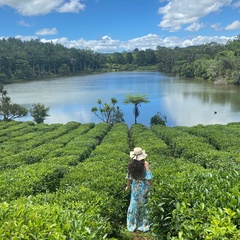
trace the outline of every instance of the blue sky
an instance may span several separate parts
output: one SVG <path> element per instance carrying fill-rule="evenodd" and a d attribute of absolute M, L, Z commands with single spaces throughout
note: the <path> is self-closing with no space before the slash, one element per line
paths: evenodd
<path fill-rule="evenodd" d="M 216 42 L 225 44 L 228 40 L 233 39 L 240 34 L 240 0 L 140 0 L 0 0 L 0 38 L 17 37 L 23 40 L 40 39 L 44 42 L 51 41 L 54 43 L 59 43 L 67 47 L 74 47 L 82 49 L 89 48 L 97 52 L 104 52 L 131 51 L 136 48 L 141 49 L 149 48 L 154 50 L 158 46 L 173 47 L 177 46 L 181 47 Z"/>

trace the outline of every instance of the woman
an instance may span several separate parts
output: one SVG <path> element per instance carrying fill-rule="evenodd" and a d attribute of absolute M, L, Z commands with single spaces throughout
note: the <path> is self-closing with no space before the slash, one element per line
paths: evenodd
<path fill-rule="evenodd" d="M 127 217 L 127 229 L 132 232 L 139 230 L 144 232 L 149 231 L 150 227 L 146 214 L 146 205 L 148 198 L 149 193 L 152 183 L 152 179 L 153 177 L 149 167 L 149 163 L 145 159 L 148 155 L 140 147 L 136 147 L 130 154 L 131 161 L 128 166 L 127 182 L 126 191 L 129 191 L 131 186 L 131 195 L 130 204 L 128 208 Z"/>

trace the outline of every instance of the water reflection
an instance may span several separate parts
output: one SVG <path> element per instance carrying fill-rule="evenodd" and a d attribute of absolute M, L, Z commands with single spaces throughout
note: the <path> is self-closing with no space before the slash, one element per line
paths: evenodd
<path fill-rule="evenodd" d="M 83 123 L 90 122 L 97 123 L 101 121 L 91 112 L 91 108 L 97 105 L 96 101 L 100 98 L 105 102 L 109 102 L 109 98 L 114 97 L 118 99 L 118 104 L 124 113 L 124 118 L 127 124 L 131 125 L 134 121 L 132 105 L 123 105 L 122 101 L 126 94 L 133 94 L 138 93 L 147 95 L 150 101 L 150 104 L 142 104 L 140 108 L 140 114 L 138 122 L 149 126 L 150 118 L 158 112 L 167 116 L 168 126 L 182 125 L 183 126 L 190 126 L 198 124 L 224 124 L 231 122 L 239 121 L 240 102 L 238 86 L 221 86 L 199 81 L 193 81 L 180 78 L 167 76 L 156 72 L 120 72 L 118 73 L 108 73 L 93 75 L 63 78 L 22 83 L 17 83 L 5 86 L 13 102 L 17 103 L 29 108 L 35 103 L 43 103 L 46 107 L 50 107 L 50 116 L 46 119 L 45 123 L 65 123 L 69 121 L 78 121 Z M 23 120 L 32 120 L 28 117 Z M 213 113 L 217 110 L 217 114 Z"/>
<path fill-rule="evenodd" d="M 189 99 L 195 97 L 200 99 L 203 103 L 204 104 L 218 104 L 223 106 L 227 104 L 229 104 L 231 108 L 230 107 L 231 111 L 240 111 L 239 96 L 239 87 L 237 86 L 235 86 L 235 91 L 228 91 L 228 89 L 224 89 L 227 91 L 218 91 L 210 93 L 206 91 L 204 92 L 195 92 L 189 93 L 191 92 L 185 92 L 184 95 L 187 98 L 185 99 Z"/>

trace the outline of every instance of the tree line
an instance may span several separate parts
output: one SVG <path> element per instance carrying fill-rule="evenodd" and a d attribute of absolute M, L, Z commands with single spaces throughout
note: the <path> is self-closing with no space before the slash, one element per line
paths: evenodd
<path fill-rule="evenodd" d="M 230 40 L 224 45 L 213 42 L 211 43 L 198 46 L 192 46 L 184 48 L 175 47 L 174 49 L 167 48 L 163 47 L 157 47 L 158 70 L 169 73 L 175 74 L 186 77 L 192 78 L 196 77 L 212 81 L 217 81 L 221 83 L 226 83 L 239 84 L 240 82 L 240 35 L 234 40 Z"/>
<path fill-rule="evenodd" d="M 77 75 L 83 73 L 114 71 L 149 70 L 157 70 L 165 73 L 178 75 L 190 78 L 196 77 L 212 81 L 218 81 L 222 83 L 240 84 L 240 78 L 239 74 L 240 66 L 240 34 L 233 40 L 229 40 L 226 44 L 212 43 L 186 47 L 182 48 L 178 47 L 172 48 L 157 46 L 156 50 L 149 49 L 143 50 L 136 48 L 132 51 L 126 52 L 117 52 L 108 54 L 95 52 L 89 49 L 85 49 L 67 48 L 60 44 L 53 44 L 52 42 L 44 43 L 40 41 L 40 39 L 25 41 L 15 38 L 0 39 L 0 84 L 3 84 L 21 80 L 35 80 L 49 77 Z"/>

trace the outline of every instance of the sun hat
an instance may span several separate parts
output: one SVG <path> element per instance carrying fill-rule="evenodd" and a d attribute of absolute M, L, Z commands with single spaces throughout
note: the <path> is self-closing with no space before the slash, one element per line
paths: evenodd
<path fill-rule="evenodd" d="M 135 147 L 133 151 L 130 151 L 130 158 L 132 158 L 132 159 L 140 161 L 146 158 L 147 157 L 147 153 L 146 155 L 145 150 L 141 150 L 143 149 L 139 147 Z"/>

